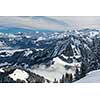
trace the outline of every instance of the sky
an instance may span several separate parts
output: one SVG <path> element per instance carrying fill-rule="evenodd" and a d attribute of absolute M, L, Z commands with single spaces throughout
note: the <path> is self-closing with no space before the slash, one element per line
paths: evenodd
<path fill-rule="evenodd" d="M 0 29 L 4 29 L 5 30 L 7 28 L 20 28 L 32 30 L 54 30 L 63 31 L 69 29 L 76 29 L 89 28 L 93 28 L 100 29 L 100 18 L 99 16 L 93 17 L 95 16 L 86 16 L 88 17 L 84 16 L 0 16 Z"/>

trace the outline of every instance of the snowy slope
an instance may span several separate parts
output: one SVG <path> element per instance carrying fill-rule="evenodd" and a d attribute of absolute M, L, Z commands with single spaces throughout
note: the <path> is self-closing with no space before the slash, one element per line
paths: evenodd
<path fill-rule="evenodd" d="M 50 67 L 46 68 L 46 65 L 40 65 L 39 68 L 34 69 L 32 72 L 40 75 L 43 76 L 48 79 L 52 82 L 54 81 L 54 79 L 58 80 L 59 81 L 62 77 L 62 76 L 66 74 L 67 71 L 68 74 L 72 74 L 74 78 L 74 76 L 76 68 L 75 66 L 78 65 L 76 66 L 80 66 L 81 63 L 73 62 L 69 64 L 70 63 L 65 62 L 58 57 L 57 57 L 53 59 L 54 63 L 54 65 L 53 63 Z M 67 65 L 72 67 L 71 68 L 66 70 L 65 66 Z"/>
<path fill-rule="evenodd" d="M 18 79 L 24 80 L 26 83 L 26 79 L 29 77 L 28 73 L 27 73 L 24 71 L 22 71 L 18 69 L 17 69 L 14 71 L 15 72 L 9 75 L 11 78 L 14 78 L 12 79 L 16 81 Z"/>
<path fill-rule="evenodd" d="M 63 77 L 61 76 L 66 73 L 66 71 L 64 67 L 65 66 L 65 62 L 61 61 L 58 57 L 56 58 L 54 58 L 53 62 L 54 60 L 54 64 L 49 67 L 50 68 L 44 68 L 47 66 L 43 65 L 40 65 L 40 68 L 36 69 L 33 70 L 33 72 L 45 77 L 46 78 L 53 82 L 55 78 L 58 80 Z"/>
<path fill-rule="evenodd" d="M 100 83 L 100 70 L 94 70 L 96 71 L 91 71 L 91 72 L 87 74 L 87 76 L 83 78 L 76 82 L 77 83 Z"/>

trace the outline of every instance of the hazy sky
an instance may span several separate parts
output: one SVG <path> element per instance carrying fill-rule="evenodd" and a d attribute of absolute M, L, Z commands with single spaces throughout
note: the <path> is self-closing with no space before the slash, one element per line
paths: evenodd
<path fill-rule="evenodd" d="M 71 17 L 73 16 L 22 16 L 24 17 L 18 16 L 0 16 L 0 28 L 9 27 L 25 28 L 26 29 L 39 29 L 54 30 L 63 30 L 77 28 L 77 29 L 84 28 L 95 28 L 99 29 L 100 27 L 100 19 L 99 15 L 98 17 L 88 16 L 89 17 L 82 16 L 84 17 L 77 16 Z"/>

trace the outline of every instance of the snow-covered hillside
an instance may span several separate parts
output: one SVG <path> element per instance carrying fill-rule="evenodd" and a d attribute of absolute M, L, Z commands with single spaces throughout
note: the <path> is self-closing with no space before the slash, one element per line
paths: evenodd
<path fill-rule="evenodd" d="M 85 77 L 75 82 L 76 83 L 100 83 L 100 70 L 94 70 L 96 71 L 92 71 L 88 73 Z"/>

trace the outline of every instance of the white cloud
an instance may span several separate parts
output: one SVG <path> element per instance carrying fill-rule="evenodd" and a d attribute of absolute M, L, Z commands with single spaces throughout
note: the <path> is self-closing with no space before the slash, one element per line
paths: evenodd
<path fill-rule="evenodd" d="M 69 24 L 70 27 L 67 28 L 100 28 L 100 17 L 98 16 L 60 16 L 62 17 L 56 16 L 51 16 L 51 18 L 53 18 L 57 20 L 61 20 L 68 24 Z"/>

